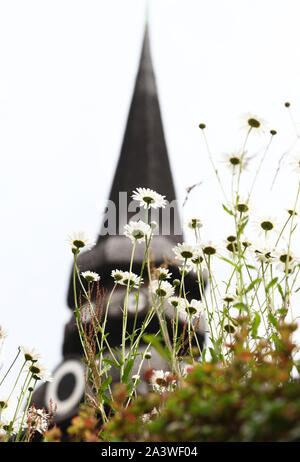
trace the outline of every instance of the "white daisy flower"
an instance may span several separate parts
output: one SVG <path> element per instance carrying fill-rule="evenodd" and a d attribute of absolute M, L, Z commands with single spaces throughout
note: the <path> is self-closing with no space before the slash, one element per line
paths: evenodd
<path fill-rule="evenodd" d="M 186 260 L 191 259 L 196 255 L 196 250 L 194 245 L 192 245 L 185 243 L 178 243 L 173 249 L 173 251 L 178 259 L 186 261 Z"/>
<path fill-rule="evenodd" d="M 173 390 L 176 385 L 176 381 L 173 377 L 171 373 L 172 372 L 160 370 L 154 370 L 152 373 L 150 380 L 151 383 L 154 391 L 156 391 L 160 393 Z"/>
<path fill-rule="evenodd" d="M 167 201 L 165 200 L 165 196 L 163 196 L 152 190 L 148 188 L 144 188 L 140 187 L 133 192 L 132 198 L 140 202 L 140 206 L 146 208 L 155 208 L 165 207 Z"/>
<path fill-rule="evenodd" d="M 158 296 L 164 298 L 168 298 L 174 295 L 174 291 L 175 291 L 174 287 L 168 282 L 167 281 L 163 281 L 153 280 L 151 286 L 152 293 L 156 296 Z"/>
<path fill-rule="evenodd" d="M 148 360 L 150 360 L 152 358 L 152 354 L 151 351 L 146 351 L 144 355 L 144 358 Z"/>
<path fill-rule="evenodd" d="M 22 345 L 21 344 L 20 348 L 24 355 L 26 361 L 28 361 L 35 362 L 39 360 L 41 356 L 39 352 L 33 347 L 29 347 Z"/>
<path fill-rule="evenodd" d="M 198 272 L 198 270 L 203 270 L 205 265 L 204 266 L 205 260 L 201 246 L 202 245 L 197 244 L 194 248 L 194 256 L 190 259 L 187 261 L 187 265 L 186 267 L 188 271 L 191 271 Z"/>
<path fill-rule="evenodd" d="M 179 306 L 180 311 L 186 314 L 190 317 L 195 316 L 199 316 L 203 310 L 203 306 L 202 302 L 194 299 L 190 300 L 192 301 L 184 300 L 183 300 L 181 304 Z"/>
<path fill-rule="evenodd" d="M 257 261 L 261 263 L 271 263 L 274 261 L 275 257 L 274 250 L 274 246 L 271 242 L 264 240 L 259 240 L 253 243 L 252 242 L 251 250 Z"/>
<path fill-rule="evenodd" d="M 184 299 L 179 297 L 174 296 L 170 296 L 172 297 L 168 298 L 168 303 L 172 306 L 178 310 L 184 301 Z"/>
<path fill-rule="evenodd" d="M 294 220 L 296 219 L 298 222 L 299 218 L 299 213 L 298 209 L 290 208 L 286 208 L 285 211 L 289 214 L 287 215 L 294 216 Z"/>
<path fill-rule="evenodd" d="M 158 227 L 158 223 L 157 222 L 153 220 L 153 221 L 150 222 L 150 226 L 152 230 L 152 231 L 156 229 Z"/>
<path fill-rule="evenodd" d="M 172 274 L 167 268 L 160 267 L 155 269 L 155 277 L 159 280 L 160 280 L 171 279 L 169 278 L 173 275 Z"/>
<path fill-rule="evenodd" d="M 292 250 L 288 250 L 288 248 L 282 248 L 275 251 L 275 256 L 277 260 L 278 264 L 277 265 L 277 269 L 280 271 L 289 273 L 292 272 L 295 266 L 300 263 L 300 259 Z"/>
<path fill-rule="evenodd" d="M 39 380 L 43 382 L 53 381 L 53 377 L 52 377 L 50 372 L 46 366 L 39 360 L 38 360 L 31 365 L 26 367 L 32 374 L 34 379 Z"/>
<path fill-rule="evenodd" d="M 138 288 L 141 283 L 142 285 L 143 281 L 144 280 L 134 273 L 128 271 L 124 271 L 126 272 L 123 272 L 123 279 L 116 281 L 117 282 L 121 285 L 128 286 L 129 284 L 129 288 Z"/>
<path fill-rule="evenodd" d="M 230 235 L 223 241 L 223 245 L 226 252 L 230 254 L 230 255 L 235 254 L 238 252 L 238 246 L 237 237 L 233 235 Z"/>
<path fill-rule="evenodd" d="M 22 430 L 26 428 L 26 423 L 24 422 L 22 423 L 22 416 L 17 416 L 14 420 L 13 417 L 14 412 L 11 412 L 11 415 L 1 414 L 0 428 L 1 428 L 3 434 L 7 434 L 9 430 L 10 434 L 10 435 L 14 435 L 18 433 L 20 429 L 21 423 L 22 425 Z"/>
<path fill-rule="evenodd" d="M 184 276 L 185 277 L 191 270 L 192 272 L 192 266 L 188 264 L 186 265 L 178 266 L 178 267 L 180 274 Z"/>
<path fill-rule="evenodd" d="M 256 216 L 251 219 L 251 226 L 253 230 L 258 236 L 274 234 L 278 233 L 280 230 L 280 225 L 278 219 L 274 215 L 267 213 L 263 214 L 261 214 Z"/>
<path fill-rule="evenodd" d="M 297 174 L 300 174 L 300 152 L 298 152 L 293 154 L 288 157 L 286 163 L 289 169 L 293 172 Z"/>
<path fill-rule="evenodd" d="M 222 298 L 222 303 L 229 304 L 227 305 L 235 303 L 237 300 L 237 296 L 231 293 L 226 293 Z"/>
<path fill-rule="evenodd" d="M 217 256 L 219 253 L 219 246 L 217 246 L 210 240 L 206 241 L 203 241 L 200 245 L 201 248 L 204 255 L 207 256 Z"/>
<path fill-rule="evenodd" d="M 242 236 L 241 236 L 240 240 L 244 250 L 245 249 L 246 249 L 252 246 L 252 240 L 249 239 L 248 236 L 244 236 L 246 235 Z"/>
<path fill-rule="evenodd" d="M 114 278 L 115 282 L 116 283 L 120 283 L 124 278 L 124 271 L 116 269 L 112 271 L 111 276 Z"/>
<path fill-rule="evenodd" d="M 248 215 L 249 213 L 253 213 L 255 212 L 255 208 L 252 202 L 249 198 L 243 197 L 239 197 L 237 201 L 233 206 L 233 208 L 237 210 L 240 214 Z"/>
<path fill-rule="evenodd" d="M 234 151 L 236 152 L 228 153 L 223 153 L 221 162 L 225 164 L 230 170 L 231 171 L 235 172 L 240 169 L 245 170 L 247 167 L 249 161 L 248 157 L 244 154 L 238 151 Z"/>
<path fill-rule="evenodd" d="M 125 231 L 124 232 L 125 236 L 129 238 L 133 242 L 137 241 L 137 242 L 141 243 L 141 242 L 145 241 L 145 238 L 149 238 L 152 232 L 151 227 L 147 224 L 140 220 L 140 221 L 136 222 L 132 221 L 124 226 Z"/>
<path fill-rule="evenodd" d="M 267 122 L 262 118 L 250 113 L 246 113 L 241 116 L 241 124 L 242 122 L 241 128 L 247 130 L 248 132 L 251 128 L 251 131 L 257 134 L 262 134 L 266 131 L 267 127 Z"/>
<path fill-rule="evenodd" d="M 91 246 L 94 244 L 86 234 L 85 232 L 81 231 L 76 231 L 78 232 L 74 232 L 69 235 L 68 234 L 67 240 L 71 246 L 73 252 L 75 251 L 79 252 L 82 248 Z"/>
<path fill-rule="evenodd" d="M 86 271 L 81 273 L 81 275 L 89 282 L 95 282 L 100 280 L 100 275 L 99 277 L 98 273 L 90 271 Z"/>
<path fill-rule="evenodd" d="M 186 223 L 186 227 L 192 230 L 199 229 L 204 225 L 199 217 L 192 217 L 188 219 Z"/>
<path fill-rule="evenodd" d="M 10 411 L 14 407 L 15 403 L 15 399 L 14 399 L 7 394 L 0 393 L 0 411 L 1 417 L 3 412 L 6 413 Z"/>

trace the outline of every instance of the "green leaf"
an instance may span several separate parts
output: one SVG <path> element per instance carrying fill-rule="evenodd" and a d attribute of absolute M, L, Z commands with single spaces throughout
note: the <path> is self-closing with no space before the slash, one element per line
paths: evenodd
<path fill-rule="evenodd" d="M 120 369 L 120 365 L 116 362 L 112 360 L 106 358 L 102 360 L 104 361 L 103 362 L 108 364 L 109 365 L 118 368 L 116 369 Z"/>
<path fill-rule="evenodd" d="M 278 277 L 276 277 L 270 281 L 266 288 L 267 293 L 270 289 L 270 288 L 274 286 L 278 280 Z"/>
<path fill-rule="evenodd" d="M 261 282 L 261 278 L 256 278 L 258 279 L 253 280 L 249 285 L 245 292 L 246 293 L 247 293 L 253 289 L 256 284 Z"/>
<path fill-rule="evenodd" d="M 279 337 L 275 334 L 272 334 L 270 338 L 273 340 L 277 347 L 281 348 L 282 346 L 282 342 Z"/>
<path fill-rule="evenodd" d="M 281 284 L 277 284 L 277 288 L 284 302 L 285 299 L 285 296 L 281 286 L 279 285 Z"/>
<path fill-rule="evenodd" d="M 243 233 L 244 229 L 246 226 L 248 222 L 248 218 L 244 223 L 241 224 L 241 226 L 239 226 L 238 230 L 238 234 L 241 235 Z"/>
<path fill-rule="evenodd" d="M 279 315 L 286 316 L 288 312 L 287 308 L 281 307 L 283 308 L 278 309 L 277 312 Z"/>
<path fill-rule="evenodd" d="M 274 315 L 272 313 L 268 313 L 268 315 L 267 316 L 272 325 L 276 328 L 278 327 L 278 322 Z"/>
<path fill-rule="evenodd" d="M 218 357 L 215 352 L 213 348 L 210 347 L 209 350 L 211 354 L 212 360 L 212 362 L 216 363 L 217 361 L 218 363 Z"/>
<path fill-rule="evenodd" d="M 112 381 L 112 377 L 110 376 L 108 376 L 104 381 L 102 384 L 100 389 L 102 393 L 103 393 L 110 384 Z"/>
<path fill-rule="evenodd" d="M 152 334 L 144 334 L 143 336 L 143 340 L 147 343 L 153 345 L 153 346 L 158 353 L 164 358 L 168 360 L 170 360 L 170 355 L 168 351 L 164 347 L 161 343 L 160 339 L 156 336 Z"/>
<path fill-rule="evenodd" d="M 103 392 L 102 397 L 105 403 L 106 402 L 110 407 L 111 405 L 111 401 L 109 397 L 104 393 Z"/>
<path fill-rule="evenodd" d="M 244 310 L 248 312 L 249 310 L 248 311 L 248 306 L 241 302 L 237 302 L 239 303 L 235 303 L 233 306 L 238 309 L 240 310 Z"/>
<path fill-rule="evenodd" d="M 122 378 L 122 383 L 128 383 L 130 373 L 131 373 L 135 360 L 135 358 L 131 358 L 126 365 Z"/>
<path fill-rule="evenodd" d="M 228 259 L 224 258 L 226 257 L 221 257 L 221 261 L 222 260 L 230 264 L 236 268 L 238 271 L 239 267 L 239 266 L 233 262 Z"/>
<path fill-rule="evenodd" d="M 223 209 L 229 214 L 232 216 L 234 216 L 233 212 L 229 209 L 223 204 L 222 205 Z"/>
<path fill-rule="evenodd" d="M 100 376 L 103 376 L 101 375 L 105 374 L 111 369 L 112 365 L 111 365 L 107 363 L 105 365 L 104 363 L 100 372 Z"/>
<path fill-rule="evenodd" d="M 246 266 L 248 269 L 257 270 L 257 268 L 255 266 L 247 264 Z"/>
<path fill-rule="evenodd" d="M 260 324 L 261 320 L 260 316 L 258 312 L 255 312 L 254 315 L 254 319 L 251 326 L 251 332 L 252 338 L 256 338 L 257 336 L 258 328 Z"/>

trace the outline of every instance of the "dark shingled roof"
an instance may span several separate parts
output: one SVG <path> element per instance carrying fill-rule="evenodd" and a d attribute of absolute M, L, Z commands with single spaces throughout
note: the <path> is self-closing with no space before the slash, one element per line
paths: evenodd
<path fill-rule="evenodd" d="M 117 205 L 119 197 L 119 191 L 127 191 L 129 197 L 137 187 L 148 187 L 165 196 L 169 202 L 173 201 L 176 197 L 167 151 L 160 110 L 154 73 L 151 59 L 148 27 L 146 27 L 138 73 L 126 127 L 125 134 L 118 163 L 109 198 Z"/>

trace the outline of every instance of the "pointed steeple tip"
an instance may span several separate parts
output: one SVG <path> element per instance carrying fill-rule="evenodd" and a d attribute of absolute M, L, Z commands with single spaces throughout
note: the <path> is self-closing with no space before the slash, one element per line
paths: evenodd
<path fill-rule="evenodd" d="M 149 24 L 150 10 L 149 2 L 150 1 L 146 0 L 145 7 L 145 20 L 146 30 L 148 25 Z"/>
<path fill-rule="evenodd" d="M 176 196 L 171 169 L 169 161 L 163 127 L 151 54 L 149 26 L 146 22 L 137 75 L 122 145 L 121 151 L 110 193 L 109 200 L 117 206 L 117 210 L 120 211 L 119 192 L 127 192 L 127 197 L 129 202 L 132 193 L 138 186 L 152 189 L 165 196 L 169 202 L 176 200 Z M 116 226 L 119 234 L 121 231 L 119 213 L 116 218 Z M 174 216 L 171 228 L 173 227 L 173 222 L 180 222 L 179 218 Z M 101 231 L 99 239 L 103 235 Z"/>

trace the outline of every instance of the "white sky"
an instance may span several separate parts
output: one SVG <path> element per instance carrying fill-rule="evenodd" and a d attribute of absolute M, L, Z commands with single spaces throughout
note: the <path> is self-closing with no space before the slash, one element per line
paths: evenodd
<path fill-rule="evenodd" d="M 62 359 L 63 328 L 71 315 L 65 301 L 73 257 L 65 241 L 67 233 L 82 228 L 95 239 L 100 228 L 101 216 L 110 187 L 120 149 L 135 78 L 144 30 L 145 4 L 144 0 L 0 0 L 0 133 L 1 275 L 1 324 L 8 328 L 5 364 L 13 357 L 19 344 L 34 345 L 42 354 L 48 366 L 53 370 Z M 243 139 L 239 118 L 242 113 L 252 112 L 266 119 L 278 132 L 265 165 L 266 173 L 258 182 L 258 202 L 264 195 L 261 188 L 272 176 L 282 153 L 296 138 L 284 102 L 290 100 L 296 121 L 300 121 L 300 5 L 298 0 L 152 0 L 150 4 L 150 27 L 152 52 L 166 137 L 179 200 L 184 201 L 186 187 L 200 181 L 204 182 L 201 188 L 192 192 L 186 213 L 203 212 L 209 225 L 206 237 L 213 237 L 223 230 L 222 211 L 217 208 L 217 187 L 207 159 L 198 124 L 205 121 L 212 152 L 217 155 L 240 147 Z M 276 185 L 281 196 L 293 196 L 296 184 L 283 175 Z M 261 149 L 266 145 L 268 137 L 264 137 L 248 148 Z"/>

